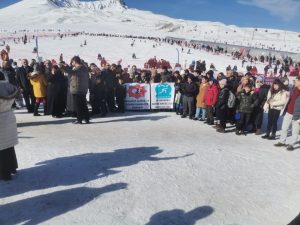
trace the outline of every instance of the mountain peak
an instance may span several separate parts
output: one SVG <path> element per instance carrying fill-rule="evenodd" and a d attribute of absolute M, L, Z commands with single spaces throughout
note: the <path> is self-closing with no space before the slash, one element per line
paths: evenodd
<path fill-rule="evenodd" d="M 87 1 L 73 0 L 48 0 L 48 2 L 58 7 L 75 8 L 86 9 L 96 11 L 100 11 L 100 10 L 112 8 L 117 9 L 127 9 L 127 7 L 126 3 L 122 0 L 91 0 Z"/>

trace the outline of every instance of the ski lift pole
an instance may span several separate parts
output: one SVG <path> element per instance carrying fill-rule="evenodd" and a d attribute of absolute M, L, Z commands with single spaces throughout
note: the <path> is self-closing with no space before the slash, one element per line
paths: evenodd
<path fill-rule="evenodd" d="M 39 55 L 38 42 L 38 37 L 36 37 L 36 48 L 37 60 L 39 59 Z"/>
<path fill-rule="evenodd" d="M 177 52 L 177 62 L 179 65 L 179 50 L 180 49 L 176 48 Z"/>

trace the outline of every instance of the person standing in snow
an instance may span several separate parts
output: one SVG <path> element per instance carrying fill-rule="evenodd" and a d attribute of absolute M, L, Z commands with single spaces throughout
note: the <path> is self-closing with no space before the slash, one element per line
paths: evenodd
<path fill-rule="evenodd" d="M 23 95 L 25 101 L 26 107 L 29 113 L 33 113 L 34 109 L 35 101 L 35 99 L 32 86 L 28 78 L 28 75 L 34 70 L 28 65 L 28 61 L 27 59 L 23 59 L 22 62 L 22 66 L 17 69 L 17 80 L 18 86 Z"/>
<path fill-rule="evenodd" d="M 16 119 L 11 107 L 18 92 L 17 88 L 6 80 L 4 74 L 0 72 L 0 180 L 4 180 L 6 181 L 11 180 L 12 174 L 16 174 L 16 170 L 18 167 L 16 155 L 15 151 L 14 146 L 18 144 L 17 128 Z"/>
<path fill-rule="evenodd" d="M 281 134 L 280 141 L 274 145 L 277 147 L 287 147 L 287 150 L 292 151 L 295 149 L 294 146 L 297 142 L 300 129 L 300 77 L 298 76 L 295 81 L 295 88 L 290 98 L 289 102 L 287 106 L 287 111 L 284 117 L 281 132 Z M 289 127 L 292 126 L 292 144 L 286 145 L 286 143 Z"/>
<path fill-rule="evenodd" d="M 237 110 L 240 114 L 240 119 L 237 124 L 236 129 L 236 135 L 246 135 L 247 129 L 247 127 L 250 121 L 252 112 L 256 102 L 256 99 L 252 92 L 252 88 L 250 84 L 247 84 L 244 88 L 242 92 L 240 92 L 237 96 Z"/>
<path fill-rule="evenodd" d="M 184 96 L 183 97 L 183 113 L 182 118 L 186 118 L 189 113 L 189 118 L 192 119 L 194 118 L 195 104 L 195 97 L 197 90 L 197 86 L 193 81 L 193 77 L 189 75 L 188 75 L 186 83 L 183 83 L 182 88 Z"/>
<path fill-rule="evenodd" d="M 36 64 L 32 67 L 34 67 L 34 69 L 32 73 L 30 73 L 29 78 L 30 82 L 33 87 L 34 97 L 35 95 L 36 101 L 34 107 L 34 116 L 40 116 L 40 114 L 38 112 L 39 107 L 41 102 L 43 102 L 44 110 L 44 115 L 46 115 L 47 114 L 46 109 L 46 92 L 47 83 L 45 78 L 41 71 L 40 65 Z"/>
<path fill-rule="evenodd" d="M 71 61 L 71 64 L 72 68 L 69 67 L 65 68 L 65 72 L 70 75 L 70 92 L 73 98 L 74 104 L 75 109 L 77 114 L 77 120 L 72 123 L 76 124 L 82 124 L 83 119 L 87 124 L 90 123 L 89 111 L 88 110 L 86 96 L 89 86 L 89 77 L 88 68 L 83 65 L 79 56 L 74 56 Z"/>
<path fill-rule="evenodd" d="M 66 86 L 66 81 L 62 73 L 58 67 L 57 65 L 53 65 L 51 72 L 51 75 L 47 77 L 47 114 L 50 115 L 55 118 L 59 118 L 63 117 L 63 113 L 65 112 L 66 104 L 65 98 Z"/>
<path fill-rule="evenodd" d="M 256 98 L 256 103 L 252 113 L 252 120 L 251 118 L 252 126 L 252 131 L 255 132 L 255 135 L 260 135 L 261 133 L 261 129 L 263 122 L 264 111 L 263 107 L 267 100 L 268 90 L 269 92 L 270 86 L 265 84 L 264 85 L 264 81 L 263 77 L 257 77 L 256 81 L 255 82 L 255 89 L 254 94 Z"/>
<path fill-rule="evenodd" d="M 203 79 L 202 77 L 202 82 L 199 87 L 199 92 L 197 96 L 197 100 L 195 120 L 204 121 L 205 121 L 206 115 L 206 109 L 205 100 L 204 95 L 205 97 L 206 90 L 209 84 L 208 85 L 209 80 L 208 77 L 204 77 Z M 200 119 L 200 115 L 201 113 L 201 117 Z"/>
<path fill-rule="evenodd" d="M 217 86 L 212 78 L 210 78 L 208 84 L 204 97 L 205 104 L 207 108 L 206 107 L 207 113 L 207 118 L 206 123 L 209 125 L 214 125 L 214 118 L 213 114 L 214 110 L 217 100 L 218 94 L 218 90 Z"/>
<path fill-rule="evenodd" d="M 279 79 L 275 80 L 269 92 L 268 93 L 267 100 L 264 106 L 264 111 L 269 113 L 268 114 L 268 122 L 266 134 L 261 137 L 264 139 L 275 140 L 276 133 L 277 129 L 277 123 L 281 112 L 284 108 L 288 100 L 288 92 L 284 90 L 283 84 L 282 84 Z"/>
<path fill-rule="evenodd" d="M 228 109 L 229 91 L 228 87 L 227 86 L 227 81 L 226 79 L 222 79 L 219 83 L 220 88 L 219 91 L 216 106 L 217 119 L 220 121 L 219 127 L 217 128 L 217 132 L 221 133 L 225 133 Z"/>

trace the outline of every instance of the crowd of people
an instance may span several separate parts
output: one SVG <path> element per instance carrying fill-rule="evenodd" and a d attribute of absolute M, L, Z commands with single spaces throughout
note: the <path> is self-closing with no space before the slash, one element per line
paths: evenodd
<path fill-rule="evenodd" d="M 4 131 L 8 126 L 7 121 L 11 124 L 15 123 L 15 119 L 11 110 L 11 106 L 16 109 L 21 108 L 24 101 L 28 112 L 40 117 L 40 105 L 43 104 L 43 114 L 58 118 L 69 116 L 76 117 L 75 124 L 90 123 L 90 117 L 99 115 L 103 117 L 112 112 L 125 113 L 126 88 L 123 83 L 174 83 L 175 87 L 174 111 L 183 118 L 188 118 L 192 120 L 201 121 L 215 128 L 217 132 L 224 133 L 228 131 L 227 127 L 229 123 L 234 126 L 236 135 L 246 135 L 251 132 L 261 136 L 264 113 L 268 113 L 267 129 L 262 138 L 271 140 L 275 140 L 277 130 L 278 118 L 284 115 L 280 141 L 275 145 L 279 147 L 284 146 L 290 151 L 294 150 L 297 141 L 300 128 L 300 76 L 296 77 L 294 84 L 290 84 L 288 77 L 284 76 L 270 84 L 265 83 L 265 76 L 257 74 L 257 69 L 248 65 L 246 74 L 241 73 L 234 67 L 228 66 L 225 73 L 216 73 L 213 69 L 207 70 L 206 62 L 200 60 L 191 64 L 189 69 L 172 71 L 168 67 L 139 70 L 136 66 L 125 68 L 118 64 L 107 64 L 102 68 L 94 63 L 89 64 L 85 62 L 78 56 L 73 57 L 69 65 L 61 59 L 58 64 L 53 60 L 47 60 L 43 62 L 37 62 L 33 59 L 30 64 L 27 59 L 22 59 L 22 64 L 19 68 L 4 52 L 1 57 L 3 61 L 0 71 L 1 88 L 0 97 L 0 117 L 6 120 L 0 119 L 0 127 L 6 128 L 1 130 L 0 159 L 8 159 L 0 163 L 0 179 L 10 179 L 12 174 L 16 171 L 17 163 L 13 146 L 16 144 L 16 127 L 9 129 L 11 140 L 7 145 L 2 145 L 8 134 Z M 287 144 L 287 135 L 290 125 L 293 132 L 292 141 Z M 92 110 L 89 113 L 87 97 L 87 93 Z"/>

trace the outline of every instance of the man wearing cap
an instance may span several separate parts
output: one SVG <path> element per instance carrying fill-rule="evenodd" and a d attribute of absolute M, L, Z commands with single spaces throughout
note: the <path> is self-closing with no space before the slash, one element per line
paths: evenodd
<path fill-rule="evenodd" d="M 282 126 L 280 142 L 274 145 L 277 147 L 287 147 L 288 152 L 289 151 L 293 151 L 294 147 L 297 142 L 300 129 L 300 76 L 298 76 L 295 81 L 295 87 L 293 92 L 290 98 L 290 100 L 287 106 L 287 111 L 284 117 Z M 286 141 L 288 133 L 289 128 L 292 124 L 292 144 L 290 144 L 286 145 Z"/>

